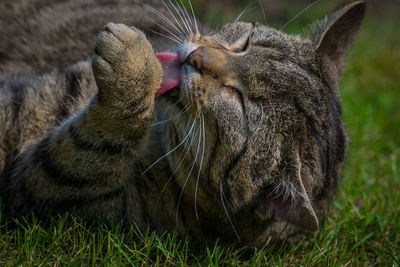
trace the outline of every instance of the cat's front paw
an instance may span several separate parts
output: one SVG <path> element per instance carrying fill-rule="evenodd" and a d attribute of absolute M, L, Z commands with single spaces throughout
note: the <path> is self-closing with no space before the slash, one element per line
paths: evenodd
<path fill-rule="evenodd" d="M 155 94 L 161 83 L 162 79 L 162 68 L 160 63 L 156 57 L 150 44 L 141 31 L 122 24 L 108 23 L 97 37 L 95 45 L 95 55 L 92 62 L 93 71 L 99 89 L 100 97 L 109 101 L 114 101 L 114 106 L 128 106 L 140 99 L 146 98 L 153 99 Z"/>

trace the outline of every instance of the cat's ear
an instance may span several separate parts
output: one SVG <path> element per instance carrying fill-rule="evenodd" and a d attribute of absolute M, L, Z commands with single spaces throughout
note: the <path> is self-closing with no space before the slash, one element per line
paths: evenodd
<path fill-rule="evenodd" d="M 279 219 L 287 222 L 303 230 L 311 232 L 315 232 L 319 230 L 319 225 L 317 217 L 308 197 L 305 191 L 299 191 L 295 193 L 299 196 L 290 196 L 286 198 L 282 196 L 272 199 L 272 205 L 274 212 L 275 216 Z"/>
<path fill-rule="evenodd" d="M 278 197 L 270 197 L 271 204 L 275 216 L 279 219 L 287 222 L 303 230 L 307 231 L 314 232 L 319 230 L 319 222 L 304 186 L 302 180 L 300 176 L 300 170 L 298 170 L 293 180 L 286 184 L 285 188 L 281 188 L 286 192 Z"/>
<path fill-rule="evenodd" d="M 345 6 L 336 12 L 331 18 L 327 18 L 321 22 L 317 24 L 311 37 L 316 51 L 321 61 L 323 75 L 327 75 L 332 82 L 338 83 L 342 77 L 343 74 L 345 58 L 351 47 L 359 29 L 366 10 L 366 1 L 358 1 Z"/>
<path fill-rule="evenodd" d="M 308 177 L 305 170 L 302 171 L 302 165 L 298 151 L 293 151 L 288 153 L 285 161 L 285 165 L 282 169 L 279 180 L 272 182 L 268 187 L 270 192 L 267 198 L 262 201 L 257 212 L 261 215 L 266 213 L 266 217 L 270 217 L 272 212 L 277 219 L 288 222 L 288 223 L 306 231 L 314 232 L 319 230 L 319 222 L 310 199 L 311 193 L 307 192 L 304 184 L 312 184 L 312 177 Z"/>

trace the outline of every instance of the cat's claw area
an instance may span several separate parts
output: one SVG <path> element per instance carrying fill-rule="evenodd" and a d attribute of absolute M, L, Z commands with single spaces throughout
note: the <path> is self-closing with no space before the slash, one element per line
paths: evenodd
<path fill-rule="evenodd" d="M 163 81 L 160 88 L 157 92 L 155 97 L 157 98 L 162 95 L 166 93 L 179 85 L 181 81 L 180 60 L 179 54 L 175 53 L 155 53 L 156 57 L 158 58 L 162 65 L 163 71 Z"/>

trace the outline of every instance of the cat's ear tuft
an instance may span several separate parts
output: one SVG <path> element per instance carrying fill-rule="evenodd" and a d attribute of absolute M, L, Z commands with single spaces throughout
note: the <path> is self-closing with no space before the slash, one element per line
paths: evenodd
<path fill-rule="evenodd" d="M 343 74 L 345 58 L 349 51 L 352 45 L 356 35 L 359 29 L 365 13 L 366 7 L 366 1 L 358 1 L 345 6 L 336 12 L 333 16 L 322 21 L 316 26 L 311 37 L 316 51 L 321 60 L 323 74 L 328 75 L 332 82 L 339 82 Z"/>

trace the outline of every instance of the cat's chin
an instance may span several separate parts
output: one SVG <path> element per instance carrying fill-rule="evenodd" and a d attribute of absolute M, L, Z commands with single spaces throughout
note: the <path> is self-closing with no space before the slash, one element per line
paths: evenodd
<path fill-rule="evenodd" d="M 177 98 L 179 96 L 179 92 L 180 88 L 179 87 L 175 87 L 173 88 L 166 93 L 166 95 L 173 98 Z"/>
<path fill-rule="evenodd" d="M 160 110 L 166 114 L 169 113 L 174 114 L 175 112 L 179 112 L 185 109 L 182 105 L 180 95 L 181 88 L 179 87 L 174 87 L 167 92 L 156 98 L 156 105 L 160 107 Z"/>
<path fill-rule="evenodd" d="M 159 99 L 163 99 L 167 101 L 168 102 L 175 102 L 179 99 L 180 89 L 181 91 L 180 87 L 176 86 L 178 87 L 174 87 L 158 97 Z"/>

